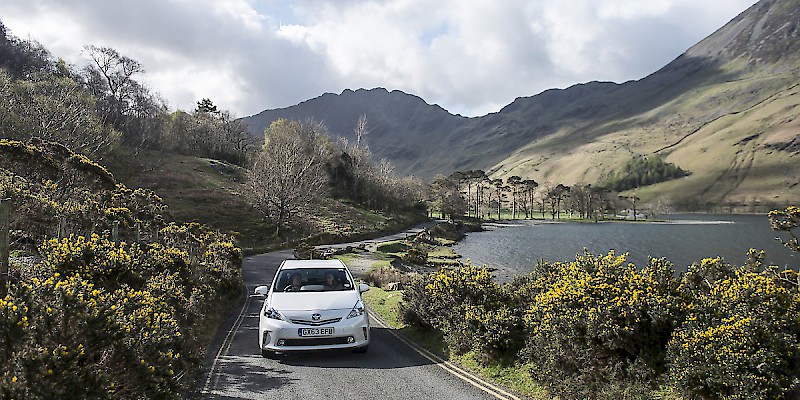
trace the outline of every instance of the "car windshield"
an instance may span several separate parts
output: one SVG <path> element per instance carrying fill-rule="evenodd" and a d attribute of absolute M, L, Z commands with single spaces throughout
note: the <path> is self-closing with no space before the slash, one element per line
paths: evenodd
<path fill-rule="evenodd" d="M 305 292 L 312 291 L 316 292 L 327 291 L 339 291 L 354 290 L 354 286 L 348 272 L 343 268 L 301 268 L 299 269 L 284 269 L 280 271 L 275 283 L 273 291 L 278 292 Z"/>

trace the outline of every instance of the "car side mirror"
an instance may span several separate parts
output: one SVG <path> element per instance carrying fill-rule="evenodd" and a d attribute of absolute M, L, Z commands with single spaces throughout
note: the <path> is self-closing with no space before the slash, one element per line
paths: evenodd
<path fill-rule="evenodd" d="M 359 292 L 362 293 L 368 291 L 370 288 L 368 284 L 364 283 L 360 283 L 359 286 Z"/>
<path fill-rule="evenodd" d="M 267 286 L 259 286 L 255 288 L 254 292 L 256 295 L 267 296 L 267 295 L 269 292 L 269 287 Z"/>

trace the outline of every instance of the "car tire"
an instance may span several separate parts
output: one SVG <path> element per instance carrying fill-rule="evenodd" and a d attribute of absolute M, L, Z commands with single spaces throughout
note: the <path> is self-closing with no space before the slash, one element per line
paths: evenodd
<path fill-rule="evenodd" d="M 367 353 L 368 351 L 369 346 L 367 344 L 366 346 L 360 347 L 353 350 L 354 353 L 359 353 L 364 354 L 362 353 Z"/>

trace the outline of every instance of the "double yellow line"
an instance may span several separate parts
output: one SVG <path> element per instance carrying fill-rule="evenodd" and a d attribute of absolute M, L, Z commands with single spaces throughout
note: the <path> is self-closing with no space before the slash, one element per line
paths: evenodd
<path fill-rule="evenodd" d="M 392 335 L 422 356 L 440 367 L 452 375 L 485 392 L 498 399 L 507 400 L 521 400 L 519 397 L 509 392 L 498 386 L 491 383 L 469 371 L 465 370 L 457 365 L 445 360 L 433 353 L 410 341 L 390 326 L 375 312 L 371 312 L 370 317 L 377 322 L 379 326 L 386 329 Z"/>

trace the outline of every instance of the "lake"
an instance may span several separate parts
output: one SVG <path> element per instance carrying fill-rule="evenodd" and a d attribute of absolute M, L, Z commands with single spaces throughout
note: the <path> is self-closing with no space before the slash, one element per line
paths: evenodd
<path fill-rule="evenodd" d="M 509 221 L 507 226 L 495 227 L 489 226 L 487 231 L 471 233 L 463 240 L 454 246 L 455 251 L 476 265 L 484 264 L 497 269 L 495 276 L 501 281 L 506 281 L 515 275 L 527 274 L 539 259 L 554 261 L 574 260 L 575 255 L 583 252 L 584 247 L 594 254 L 604 254 L 613 249 L 619 254 L 629 252 L 628 261 L 640 267 L 646 265 L 648 256 L 659 258 L 664 257 L 673 263 L 677 271 L 685 271 L 688 266 L 704 258 L 720 256 L 730 263 L 743 264 L 746 259 L 746 252 L 751 247 L 765 250 L 767 263 L 797 268 L 800 257 L 781 245 L 775 238 L 780 233 L 771 229 L 766 215 L 687 215 L 670 215 L 664 222 L 641 223 L 611 222 L 596 223 L 532 221 Z"/>

